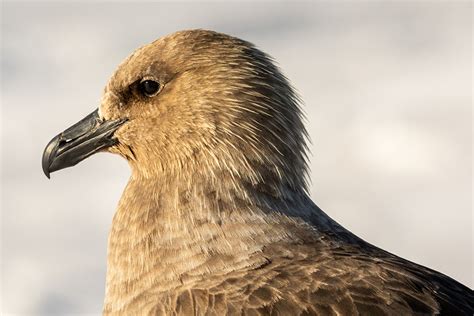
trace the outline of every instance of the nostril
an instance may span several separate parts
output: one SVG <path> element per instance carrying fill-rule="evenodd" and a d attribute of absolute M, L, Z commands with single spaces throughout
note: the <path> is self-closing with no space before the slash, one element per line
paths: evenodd
<path fill-rule="evenodd" d="M 59 140 L 58 145 L 59 148 L 63 148 L 74 140 L 75 139 L 69 138 L 63 138 Z"/>

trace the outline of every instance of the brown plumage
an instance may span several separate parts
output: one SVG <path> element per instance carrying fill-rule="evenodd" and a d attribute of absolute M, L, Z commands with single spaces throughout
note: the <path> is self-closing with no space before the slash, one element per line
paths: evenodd
<path fill-rule="evenodd" d="M 474 296 L 471 290 L 445 275 L 405 260 L 366 243 L 333 221 L 310 200 L 307 193 L 306 135 L 298 99 L 288 82 L 269 57 L 249 43 L 226 35 L 204 30 L 177 32 L 138 49 L 121 64 L 106 86 L 98 113 L 93 118 L 93 125 L 116 124 L 107 136 L 108 144 L 95 147 L 119 154 L 128 160 L 132 174 L 115 213 L 109 238 L 107 279 L 104 315 L 399 315 L 420 314 L 472 315 L 474 308 Z M 46 173 L 72 165 L 94 153 L 88 151 L 75 160 L 66 155 L 69 149 L 84 141 L 84 133 L 73 137 L 70 130 L 54 139 L 46 149 L 43 164 Z M 158 91 L 153 91 L 153 82 L 159 83 Z"/>

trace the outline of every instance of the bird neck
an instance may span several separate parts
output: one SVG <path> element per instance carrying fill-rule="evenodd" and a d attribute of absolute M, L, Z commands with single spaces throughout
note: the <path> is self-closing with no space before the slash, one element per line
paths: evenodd
<path fill-rule="evenodd" d="M 183 186 L 177 184 L 185 182 L 154 178 L 146 179 L 132 176 L 123 194 L 114 218 L 109 238 L 106 304 L 124 304 L 138 295 L 133 289 L 148 289 L 163 292 L 172 290 L 184 284 L 189 284 L 214 273 L 225 273 L 226 269 L 242 267 L 257 267 L 267 260 L 261 256 L 261 250 L 265 245 L 286 239 L 299 240 L 298 233 L 307 224 L 284 213 L 288 209 L 302 209 L 297 204 L 307 204 L 308 200 L 302 197 L 291 200 L 273 198 L 269 194 L 260 192 L 235 192 L 236 188 L 210 188 L 208 183 L 204 182 Z M 281 209 L 281 212 L 269 211 Z M 161 271 L 154 275 L 152 271 Z"/>
<path fill-rule="evenodd" d="M 190 286 L 195 282 L 215 273 L 227 273 L 229 269 L 257 267 L 267 262 L 260 252 L 265 245 L 286 240 L 296 241 L 302 239 L 301 234 L 315 229 L 297 215 L 295 210 L 302 210 L 304 205 L 313 205 L 307 196 L 294 194 L 293 199 L 271 197 L 270 193 L 256 190 L 238 194 L 231 188 L 217 190 L 205 182 L 185 187 L 178 185 L 184 181 L 136 178 L 132 176 L 123 194 L 114 218 L 109 238 L 106 304 L 125 304 L 148 288 L 153 291 L 166 292 L 185 285 Z M 134 288 L 142 290 L 134 294 Z"/>

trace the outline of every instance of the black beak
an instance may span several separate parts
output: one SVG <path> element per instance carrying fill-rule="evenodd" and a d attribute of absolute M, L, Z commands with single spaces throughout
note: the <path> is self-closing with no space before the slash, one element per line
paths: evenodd
<path fill-rule="evenodd" d="M 52 139 L 45 148 L 42 159 L 42 167 L 45 174 L 49 179 L 50 173 L 62 169 L 73 166 L 100 150 L 117 144 L 118 140 L 113 137 L 114 133 L 127 119 L 107 120 L 101 120 L 98 114 L 98 109 L 81 120 Z"/>

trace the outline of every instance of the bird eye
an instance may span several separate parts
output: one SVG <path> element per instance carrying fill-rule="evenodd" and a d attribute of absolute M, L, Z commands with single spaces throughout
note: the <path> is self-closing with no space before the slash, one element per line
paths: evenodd
<path fill-rule="evenodd" d="M 140 92 L 145 95 L 149 97 L 156 95 L 160 88 L 160 84 L 157 82 L 156 81 L 147 79 L 140 82 L 139 87 Z"/>

